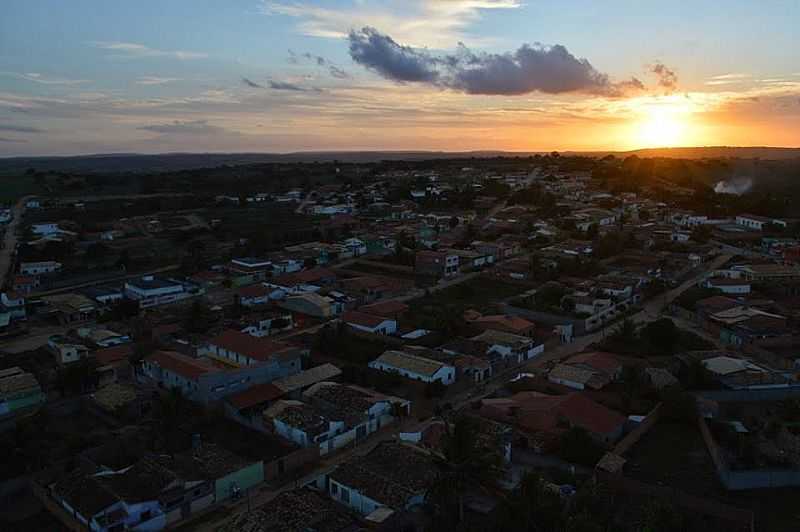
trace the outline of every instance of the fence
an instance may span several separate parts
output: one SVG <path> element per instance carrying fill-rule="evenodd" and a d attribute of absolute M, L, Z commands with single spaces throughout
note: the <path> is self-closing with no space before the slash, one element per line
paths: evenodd
<path fill-rule="evenodd" d="M 730 469 L 723 455 L 722 450 L 713 437 L 703 416 L 698 416 L 698 423 L 702 437 L 711 456 L 721 483 L 730 491 L 766 488 L 795 487 L 800 485 L 800 471 L 794 470 L 741 470 L 735 471 Z"/>
<path fill-rule="evenodd" d="M 632 431 L 621 440 L 617 444 L 611 452 L 616 455 L 622 456 L 645 435 L 659 419 L 661 414 L 662 403 L 658 403 L 640 424 L 637 428 Z"/>
<path fill-rule="evenodd" d="M 779 401 L 787 399 L 800 397 L 800 386 L 789 386 L 781 388 L 738 390 L 710 390 L 694 392 L 697 396 L 718 402 L 748 402 L 771 401 Z"/>
<path fill-rule="evenodd" d="M 754 513 L 749 510 L 745 510 L 708 499 L 693 496 L 673 488 L 662 486 L 657 486 L 621 476 L 601 471 L 596 471 L 596 478 L 606 484 L 624 493 L 655 498 L 661 500 L 670 501 L 677 506 L 701 515 L 710 517 L 724 521 L 730 525 L 725 529 L 729 532 L 755 532 Z"/>

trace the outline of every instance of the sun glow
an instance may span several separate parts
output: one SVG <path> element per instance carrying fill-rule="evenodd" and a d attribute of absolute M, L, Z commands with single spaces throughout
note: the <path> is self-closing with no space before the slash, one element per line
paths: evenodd
<path fill-rule="evenodd" d="M 671 147 L 685 145 L 688 141 L 688 111 L 677 106 L 667 105 L 660 105 L 644 109 L 642 119 L 636 126 L 636 142 L 644 147 Z"/>

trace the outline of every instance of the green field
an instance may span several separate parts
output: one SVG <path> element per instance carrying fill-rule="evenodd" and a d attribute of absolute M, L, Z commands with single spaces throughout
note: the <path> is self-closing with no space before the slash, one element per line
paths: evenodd
<path fill-rule="evenodd" d="M 0 204 L 8 204 L 13 203 L 21 197 L 31 194 L 37 194 L 40 190 L 32 176 L 8 175 L 0 175 Z"/>

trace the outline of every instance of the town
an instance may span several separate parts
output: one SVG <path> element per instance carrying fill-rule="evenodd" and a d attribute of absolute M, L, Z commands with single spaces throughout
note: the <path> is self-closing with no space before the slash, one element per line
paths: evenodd
<path fill-rule="evenodd" d="M 799 526 L 793 501 L 800 483 L 800 215 L 796 187 L 777 194 L 755 178 L 751 190 L 727 192 L 724 185 L 743 161 L 625 156 L 586 157 L 555 153 L 537 155 L 396 160 L 250 163 L 134 173 L 30 167 L 18 174 L 26 188 L 8 197 L 0 215 L 3 247 L 0 251 L 0 424 L 2 525 L 9 530 L 195 530 L 228 532 L 388 530 L 545 530 L 549 531 L 790 530 Z M 773 175 L 787 170 L 779 162 L 763 163 Z"/>

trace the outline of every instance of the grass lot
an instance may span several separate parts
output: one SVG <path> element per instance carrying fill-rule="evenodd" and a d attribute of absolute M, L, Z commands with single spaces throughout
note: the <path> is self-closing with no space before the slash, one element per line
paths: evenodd
<path fill-rule="evenodd" d="M 471 280 L 422 297 L 411 302 L 411 310 L 407 313 L 409 324 L 417 327 L 446 330 L 453 320 L 460 320 L 465 310 L 474 309 L 484 313 L 496 312 L 494 302 L 517 295 L 523 289 L 518 285 L 495 280 L 478 277 Z"/>
<path fill-rule="evenodd" d="M 0 204 L 10 204 L 15 202 L 21 197 L 27 195 L 40 193 L 40 187 L 37 186 L 31 176 L 9 175 L 0 175 Z"/>
<path fill-rule="evenodd" d="M 672 487 L 696 496 L 705 497 L 718 493 L 722 490 L 710 457 L 696 425 L 682 424 L 660 421 L 629 451 L 625 471 L 626 476 L 648 483 Z"/>
<path fill-rule="evenodd" d="M 761 532 L 783 532 L 800 529 L 800 508 L 797 504 L 798 489 L 772 489 L 731 492 L 726 492 L 719 482 L 710 457 L 696 425 L 683 425 L 660 421 L 631 450 L 626 457 L 625 475 L 647 483 L 672 487 L 693 495 L 711 499 L 740 508 L 753 510 L 755 514 L 755 529 Z"/>

